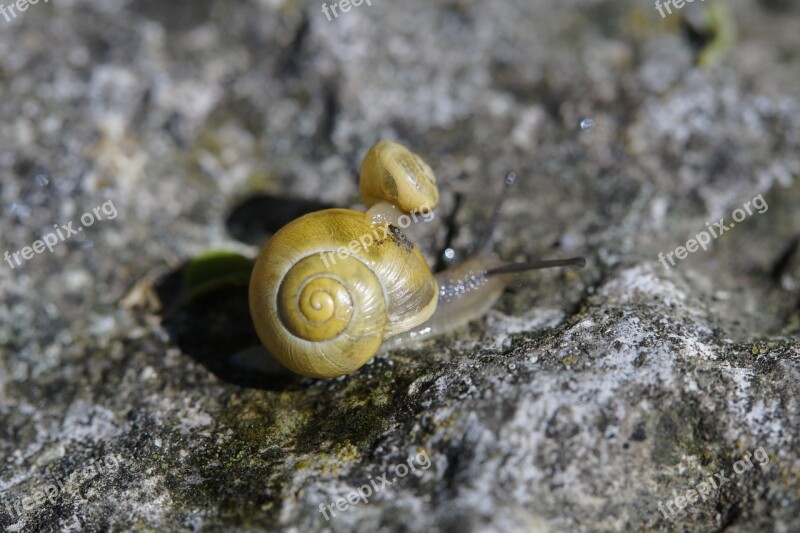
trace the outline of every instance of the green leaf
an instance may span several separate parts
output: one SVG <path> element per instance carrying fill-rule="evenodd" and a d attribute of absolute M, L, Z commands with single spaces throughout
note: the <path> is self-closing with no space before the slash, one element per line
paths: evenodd
<path fill-rule="evenodd" d="M 237 253 L 219 250 L 211 250 L 193 258 L 183 267 L 183 277 L 188 297 L 191 300 L 227 286 L 245 286 L 249 283 L 254 261 Z"/>

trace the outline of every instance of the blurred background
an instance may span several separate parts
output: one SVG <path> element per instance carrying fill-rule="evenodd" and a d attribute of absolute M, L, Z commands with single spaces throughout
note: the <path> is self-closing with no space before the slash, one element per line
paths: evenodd
<path fill-rule="evenodd" d="M 122 0 L 5 1 L 0 12 L 0 261 L 0 525 L 2 531 L 77 530 L 399 531 L 800 530 L 800 460 L 796 443 L 800 382 L 800 5 L 789 0 L 709 0 L 664 8 L 644 0 L 438 0 L 349 4 L 316 1 Z M 272 233 L 300 214 L 332 206 L 359 208 L 358 167 L 369 146 L 384 138 L 400 141 L 422 156 L 438 174 L 442 200 L 435 220 L 414 235 L 430 265 L 447 266 L 441 251 L 452 248 L 455 262 L 466 258 L 483 232 L 506 171 L 515 170 L 520 177 L 500 219 L 495 252 L 508 261 L 585 255 L 588 265 L 580 272 L 559 269 L 522 275 L 484 319 L 416 347 L 383 351 L 359 372 L 336 380 L 300 379 L 280 369 L 260 350 L 247 311 L 248 262 Z M 719 221 L 731 226 L 735 211 L 759 196 L 765 206 L 674 265 L 658 260 Z M 336 502 L 424 451 L 431 462 L 364 501 L 336 510 Z M 674 501 L 759 448 L 767 456 L 694 502 Z"/>

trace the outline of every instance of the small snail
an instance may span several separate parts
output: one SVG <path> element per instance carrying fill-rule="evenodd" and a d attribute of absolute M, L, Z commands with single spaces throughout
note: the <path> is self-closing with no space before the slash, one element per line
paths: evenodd
<path fill-rule="evenodd" d="M 367 212 L 344 209 L 328 209 L 304 215 L 278 230 L 261 250 L 252 273 L 249 289 L 250 312 L 258 335 L 265 347 L 282 365 L 299 374 L 311 377 L 335 377 L 353 372 L 369 361 L 389 338 L 397 345 L 411 338 L 423 338 L 454 329 L 488 312 L 510 280 L 513 273 L 556 266 L 584 266 L 583 258 L 504 265 L 492 252 L 492 234 L 502 203 L 516 176 L 509 172 L 487 233 L 476 253 L 460 265 L 433 275 L 420 251 L 399 229 L 408 225 L 397 221 L 431 213 L 439 201 L 434 172 L 421 158 L 396 142 L 380 141 L 367 152 L 360 170 L 360 190 Z"/>

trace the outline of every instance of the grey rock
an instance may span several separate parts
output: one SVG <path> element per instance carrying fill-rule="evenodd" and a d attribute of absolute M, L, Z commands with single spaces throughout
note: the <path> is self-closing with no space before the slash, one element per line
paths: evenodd
<path fill-rule="evenodd" d="M 651 4 L 631 1 L 371 1 L 327 21 L 320 1 L 65 0 L 31 5 L 8 22 L 0 14 L 0 253 L 18 251 L 70 223 L 83 230 L 15 267 L 0 262 L 0 529 L 6 531 L 75 530 L 394 531 L 800 530 L 800 403 L 800 81 L 798 5 L 774 0 L 693 3 L 662 19 Z M 358 206 L 356 171 L 366 149 L 381 137 L 401 140 L 426 157 L 443 183 L 440 214 L 416 236 L 432 265 L 448 231 L 443 223 L 462 194 L 453 246 L 463 257 L 481 233 L 504 174 L 512 168 L 521 176 L 498 227 L 497 253 L 508 260 L 587 255 L 587 268 L 523 274 L 486 317 L 455 333 L 404 349 L 385 350 L 352 376 L 332 380 L 299 379 L 286 374 L 259 349 L 250 324 L 244 287 L 235 283 L 198 302 L 170 307 L 180 293 L 181 264 L 209 249 L 226 249 L 254 257 L 267 234 L 265 194 L 294 199 L 280 214 L 312 205 Z M 722 220 L 727 226 L 748 201 L 750 212 L 725 233 L 673 265 L 658 260 Z M 334 504 L 363 486 L 374 492 L 342 512 Z M 678 510 L 674 497 L 696 499 Z M 246 228 L 231 227 L 246 210 Z M 416 467 L 399 478 L 400 463 Z"/>

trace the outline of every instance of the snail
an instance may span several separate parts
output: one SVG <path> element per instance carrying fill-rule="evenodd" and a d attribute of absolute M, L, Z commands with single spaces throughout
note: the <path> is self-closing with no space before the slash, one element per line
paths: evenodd
<path fill-rule="evenodd" d="M 287 224 L 273 235 L 258 254 L 249 284 L 249 306 L 256 332 L 267 350 L 285 367 L 304 376 L 322 378 L 342 376 L 358 369 L 370 360 L 387 340 L 398 346 L 410 339 L 424 338 L 453 330 L 484 314 L 490 309 L 516 272 L 559 266 L 585 266 L 584 258 L 504 264 L 492 252 L 492 234 L 503 202 L 517 175 L 509 172 L 487 231 L 476 253 L 458 266 L 433 275 L 418 247 L 407 239 L 400 229 L 434 210 L 439 198 L 435 175 L 430 166 L 404 146 L 391 141 L 380 141 L 367 152 L 360 169 L 360 190 L 367 212 L 345 209 L 328 209 L 307 214 Z"/>

